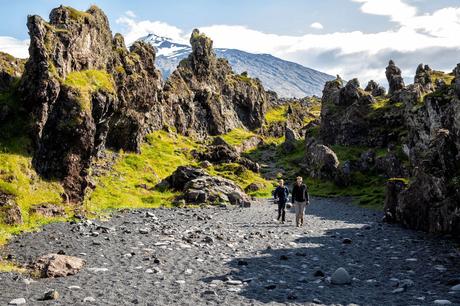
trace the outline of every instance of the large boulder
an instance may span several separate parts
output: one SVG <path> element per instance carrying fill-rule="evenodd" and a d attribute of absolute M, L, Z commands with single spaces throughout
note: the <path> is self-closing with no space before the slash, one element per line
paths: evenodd
<path fill-rule="evenodd" d="M 286 127 L 285 134 L 285 140 L 283 144 L 283 148 L 286 153 L 289 153 L 295 150 L 297 146 L 297 143 L 300 138 L 300 136 L 297 131 L 289 127 Z"/>
<path fill-rule="evenodd" d="M 76 257 L 64 255 L 54 254 L 48 254 L 38 258 L 32 263 L 28 267 L 34 272 L 32 273 L 42 278 L 52 278 L 63 277 L 67 276 L 74 275 L 80 271 L 84 267 L 85 263 L 83 259 Z"/>
<path fill-rule="evenodd" d="M 250 197 L 238 186 L 233 182 L 224 178 L 216 176 L 212 176 L 202 169 L 194 167 L 180 166 L 173 174 L 166 179 L 171 187 L 178 191 L 183 192 L 179 199 L 183 199 L 188 203 L 203 204 L 228 203 L 246 206 L 250 205 Z"/>
<path fill-rule="evenodd" d="M 325 179 L 334 180 L 338 177 L 339 173 L 339 161 L 334 151 L 325 145 L 318 143 L 315 139 L 311 138 L 306 140 L 306 151 L 304 159 L 304 166 L 311 177 L 321 179 Z"/>
<path fill-rule="evenodd" d="M 220 137 L 216 137 L 211 145 L 207 146 L 205 150 L 201 152 L 195 152 L 193 153 L 196 158 L 201 161 L 207 161 L 218 164 L 225 163 L 238 163 L 250 170 L 254 172 L 259 172 L 260 168 L 259 164 L 245 157 L 241 156 L 239 151 Z"/>
<path fill-rule="evenodd" d="M 235 128 L 241 127 L 253 130 L 261 127 L 264 122 L 264 116 L 268 102 L 268 97 L 260 81 L 249 77 L 244 73 L 240 75 L 234 73 L 227 60 L 217 58 L 212 47 L 212 40 L 195 29 L 192 34 L 190 40 L 192 52 L 187 58 L 181 61 L 177 69 L 171 75 L 165 85 L 164 96 L 172 115 L 169 119 L 171 125 L 176 126 L 179 133 L 203 138 L 207 135 L 216 135 L 223 134 Z"/>

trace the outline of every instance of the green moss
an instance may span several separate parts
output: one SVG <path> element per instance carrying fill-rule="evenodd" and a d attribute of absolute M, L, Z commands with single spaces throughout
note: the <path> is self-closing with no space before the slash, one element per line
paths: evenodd
<path fill-rule="evenodd" d="M 64 6 L 69 12 L 69 14 L 70 18 L 74 20 L 79 21 L 85 20 L 85 18 L 87 18 L 91 17 L 91 14 L 81 11 L 78 10 L 68 6 Z"/>
<path fill-rule="evenodd" d="M 242 74 L 236 75 L 235 74 L 235 78 L 237 81 L 241 81 L 251 86 L 255 86 L 255 82 L 254 79 L 250 78 L 247 74 L 247 72 L 243 72 Z"/>
<path fill-rule="evenodd" d="M 386 108 L 390 107 L 390 99 L 388 98 L 377 97 L 376 99 L 376 103 L 373 103 L 371 106 L 371 108 L 375 110 L 379 109 Z"/>
<path fill-rule="evenodd" d="M 80 95 L 80 101 L 82 109 L 86 111 L 91 111 L 91 94 L 97 91 L 103 91 L 111 93 L 115 93 L 115 87 L 113 79 L 111 75 L 104 71 L 100 70 L 85 70 L 81 71 L 77 71 L 69 73 L 63 83 L 64 85 L 77 90 Z"/>
<path fill-rule="evenodd" d="M 120 65 L 116 67 L 115 70 L 117 73 L 122 74 L 126 74 L 126 72 L 123 66 Z"/>
<path fill-rule="evenodd" d="M 439 79 L 443 81 L 448 85 L 450 85 L 455 77 L 453 74 L 454 73 L 448 73 L 450 74 L 440 71 L 436 71 L 434 70 L 430 72 L 431 81 L 434 83 Z"/>

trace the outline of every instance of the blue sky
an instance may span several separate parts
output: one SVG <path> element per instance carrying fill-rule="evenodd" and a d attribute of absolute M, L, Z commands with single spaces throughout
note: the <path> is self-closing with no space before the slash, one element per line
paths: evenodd
<path fill-rule="evenodd" d="M 267 53 L 333 74 L 339 73 L 346 78 L 358 77 L 365 82 L 372 78 L 383 81 L 385 67 L 389 58 L 393 58 L 402 68 L 407 80 L 411 79 L 418 63 L 423 62 L 443 70 L 451 70 L 460 59 L 460 41 L 457 37 L 460 32 L 460 0 L 323 0 L 319 1 L 301 0 L 235 0 L 231 1 L 199 0 L 143 1 L 94 0 L 88 1 L 19 0 L 15 1 L 3 1 L 0 16 L 0 49 L 23 57 L 27 56 L 27 35 L 26 20 L 28 14 L 38 14 L 47 19 L 50 10 L 62 4 L 84 10 L 94 3 L 104 10 L 109 18 L 113 32 L 122 32 L 130 42 L 150 32 L 171 37 L 177 40 L 186 41 L 191 30 L 196 26 L 213 38 L 216 47 L 236 48 L 255 53 Z"/>

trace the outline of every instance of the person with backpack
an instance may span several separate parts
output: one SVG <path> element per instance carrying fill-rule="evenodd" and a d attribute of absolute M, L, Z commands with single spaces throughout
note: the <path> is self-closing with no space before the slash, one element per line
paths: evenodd
<path fill-rule="evenodd" d="M 304 214 L 305 208 L 309 203 L 309 196 L 307 186 L 303 182 L 303 180 L 300 176 L 296 178 L 296 182 L 294 185 L 292 192 L 292 202 L 294 206 L 296 215 L 296 226 L 299 227 L 303 226 L 304 222 Z"/>
<path fill-rule="evenodd" d="M 280 178 L 278 187 L 275 189 L 274 194 L 274 198 L 276 202 L 277 200 L 278 206 L 278 216 L 277 220 L 280 221 L 281 219 L 281 224 L 284 224 L 285 220 L 285 210 L 289 195 L 289 190 L 284 184 L 284 180 Z"/>

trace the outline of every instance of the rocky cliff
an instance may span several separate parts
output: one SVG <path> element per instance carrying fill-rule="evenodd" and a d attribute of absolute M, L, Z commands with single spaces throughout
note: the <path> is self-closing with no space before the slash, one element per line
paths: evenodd
<path fill-rule="evenodd" d="M 72 202 L 81 202 L 87 183 L 87 172 L 92 159 L 107 145 L 128 150 L 139 150 L 140 140 L 152 126 L 158 126 L 156 113 L 152 116 L 159 99 L 161 88 L 161 78 L 158 71 L 154 68 L 155 52 L 152 47 L 146 44 L 138 43 L 131 47 L 131 51 L 127 50 L 120 35 L 112 36 L 106 15 L 98 8 L 94 6 L 84 13 L 69 7 L 62 6 L 51 11 L 49 23 L 38 16 L 29 16 L 27 24 L 31 40 L 29 51 L 30 55 L 21 83 L 21 88 L 24 104 L 33 115 L 33 137 L 35 149 L 33 164 L 42 176 L 61 180 L 65 187 L 67 199 Z"/>
<path fill-rule="evenodd" d="M 267 95 L 259 80 L 250 78 L 245 74 L 238 75 L 233 72 L 230 65 L 225 59 L 217 58 L 212 47 L 212 40 L 197 30 L 193 30 L 190 40 L 192 51 L 188 58 L 181 61 L 176 71 L 174 71 L 166 83 L 164 89 L 165 100 L 173 115 L 170 124 L 176 127 L 180 133 L 200 137 L 223 134 L 237 127 L 242 127 L 253 130 L 262 126 L 268 101 Z"/>
<path fill-rule="evenodd" d="M 457 88 L 460 78 L 460 64 L 456 67 L 451 75 L 441 73 L 433 71 L 427 66 L 420 65 L 417 70 L 414 85 L 402 89 L 401 95 L 404 99 L 406 115 L 405 120 L 408 131 L 408 136 L 405 144 L 411 164 L 411 180 L 393 180 L 388 183 L 385 210 L 387 220 L 399 222 L 409 227 L 432 232 L 451 233 L 460 233 L 460 102 L 460 93 Z"/>
<path fill-rule="evenodd" d="M 386 220 L 401 223 L 411 228 L 440 233 L 460 233 L 460 187 L 459 182 L 460 172 L 460 122 L 459 93 L 460 65 L 450 74 L 432 70 L 429 66 L 421 64 L 417 67 L 414 83 L 406 86 L 403 81 L 400 70 L 392 60 L 385 71 L 390 87 L 388 94 L 376 83 L 371 80 L 364 91 L 356 78 L 344 84 L 340 78 L 326 83 L 323 93 L 319 135 L 315 136 L 312 129 L 306 136 L 306 154 L 305 165 L 311 177 L 331 180 L 340 185 L 353 184 L 355 179 L 363 175 L 370 179 L 376 176 L 387 178 L 387 185 L 385 205 Z"/>

